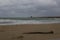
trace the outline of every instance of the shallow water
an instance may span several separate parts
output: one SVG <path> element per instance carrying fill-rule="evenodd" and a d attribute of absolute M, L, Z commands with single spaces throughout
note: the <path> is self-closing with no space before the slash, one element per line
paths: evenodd
<path fill-rule="evenodd" d="M 52 18 L 54 19 L 50 18 L 48 19 L 43 19 L 35 20 L 37 19 L 33 20 L 18 20 L 12 19 L 14 20 L 10 19 L 0 19 L 0 25 L 7 25 L 20 24 L 45 24 L 56 23 L 60 23 L 60 18 Z"/>

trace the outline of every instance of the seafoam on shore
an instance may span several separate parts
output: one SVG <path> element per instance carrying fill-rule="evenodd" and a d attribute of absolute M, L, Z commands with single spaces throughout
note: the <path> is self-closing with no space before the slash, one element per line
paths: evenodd
<path fill-rule="evenodd" d="M 1 19 L 0 21 L 0 25 L 11 25 L 22 24 L 49 24 L 56 23 L 60 23 L 60 20 L 16 20 L 4 19 L 5 20 Z"/>

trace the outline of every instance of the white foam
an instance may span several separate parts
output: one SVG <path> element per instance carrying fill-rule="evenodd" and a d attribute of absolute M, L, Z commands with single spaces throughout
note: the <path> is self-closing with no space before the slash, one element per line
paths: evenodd
<path fill-rule="evenodd" d="M 0 20 L 0 22 L 3 22 L 7 22 L 5 23 L 1 23 L 3 24 L 0 23 L 1 26 L 2 25 L 11 25 L 22 24 L 47 24 L 56 23 L 60 23 L 60 21 L 54 20 Z M 12 22 L 11 23 L 7 23 L 8 22 Z"/>

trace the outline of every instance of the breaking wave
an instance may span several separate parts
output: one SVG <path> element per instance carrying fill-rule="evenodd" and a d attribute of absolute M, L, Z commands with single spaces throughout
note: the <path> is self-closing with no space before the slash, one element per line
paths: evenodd
<path fill-rule="evenodd" d="M 60 23 L 60 19 L 56 19 L 52 20 L 51 19 L 49 20 L 44 19 L 46 20 L 42 19 L 43 20 L 18 20 L 6 19 L 0 19 L 0 25 L 11 25 L 22 24 L 45 24 L 56 23 Z"/>

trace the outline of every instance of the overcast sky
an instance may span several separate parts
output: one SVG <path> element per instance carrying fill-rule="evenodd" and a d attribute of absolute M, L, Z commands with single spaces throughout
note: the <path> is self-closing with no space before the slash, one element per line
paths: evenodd
<path fill-rule="evenodd" d="M 36 16 L 60 16 L 60 0 L 0 0 L 0 17 L 23 17 Z"/>

